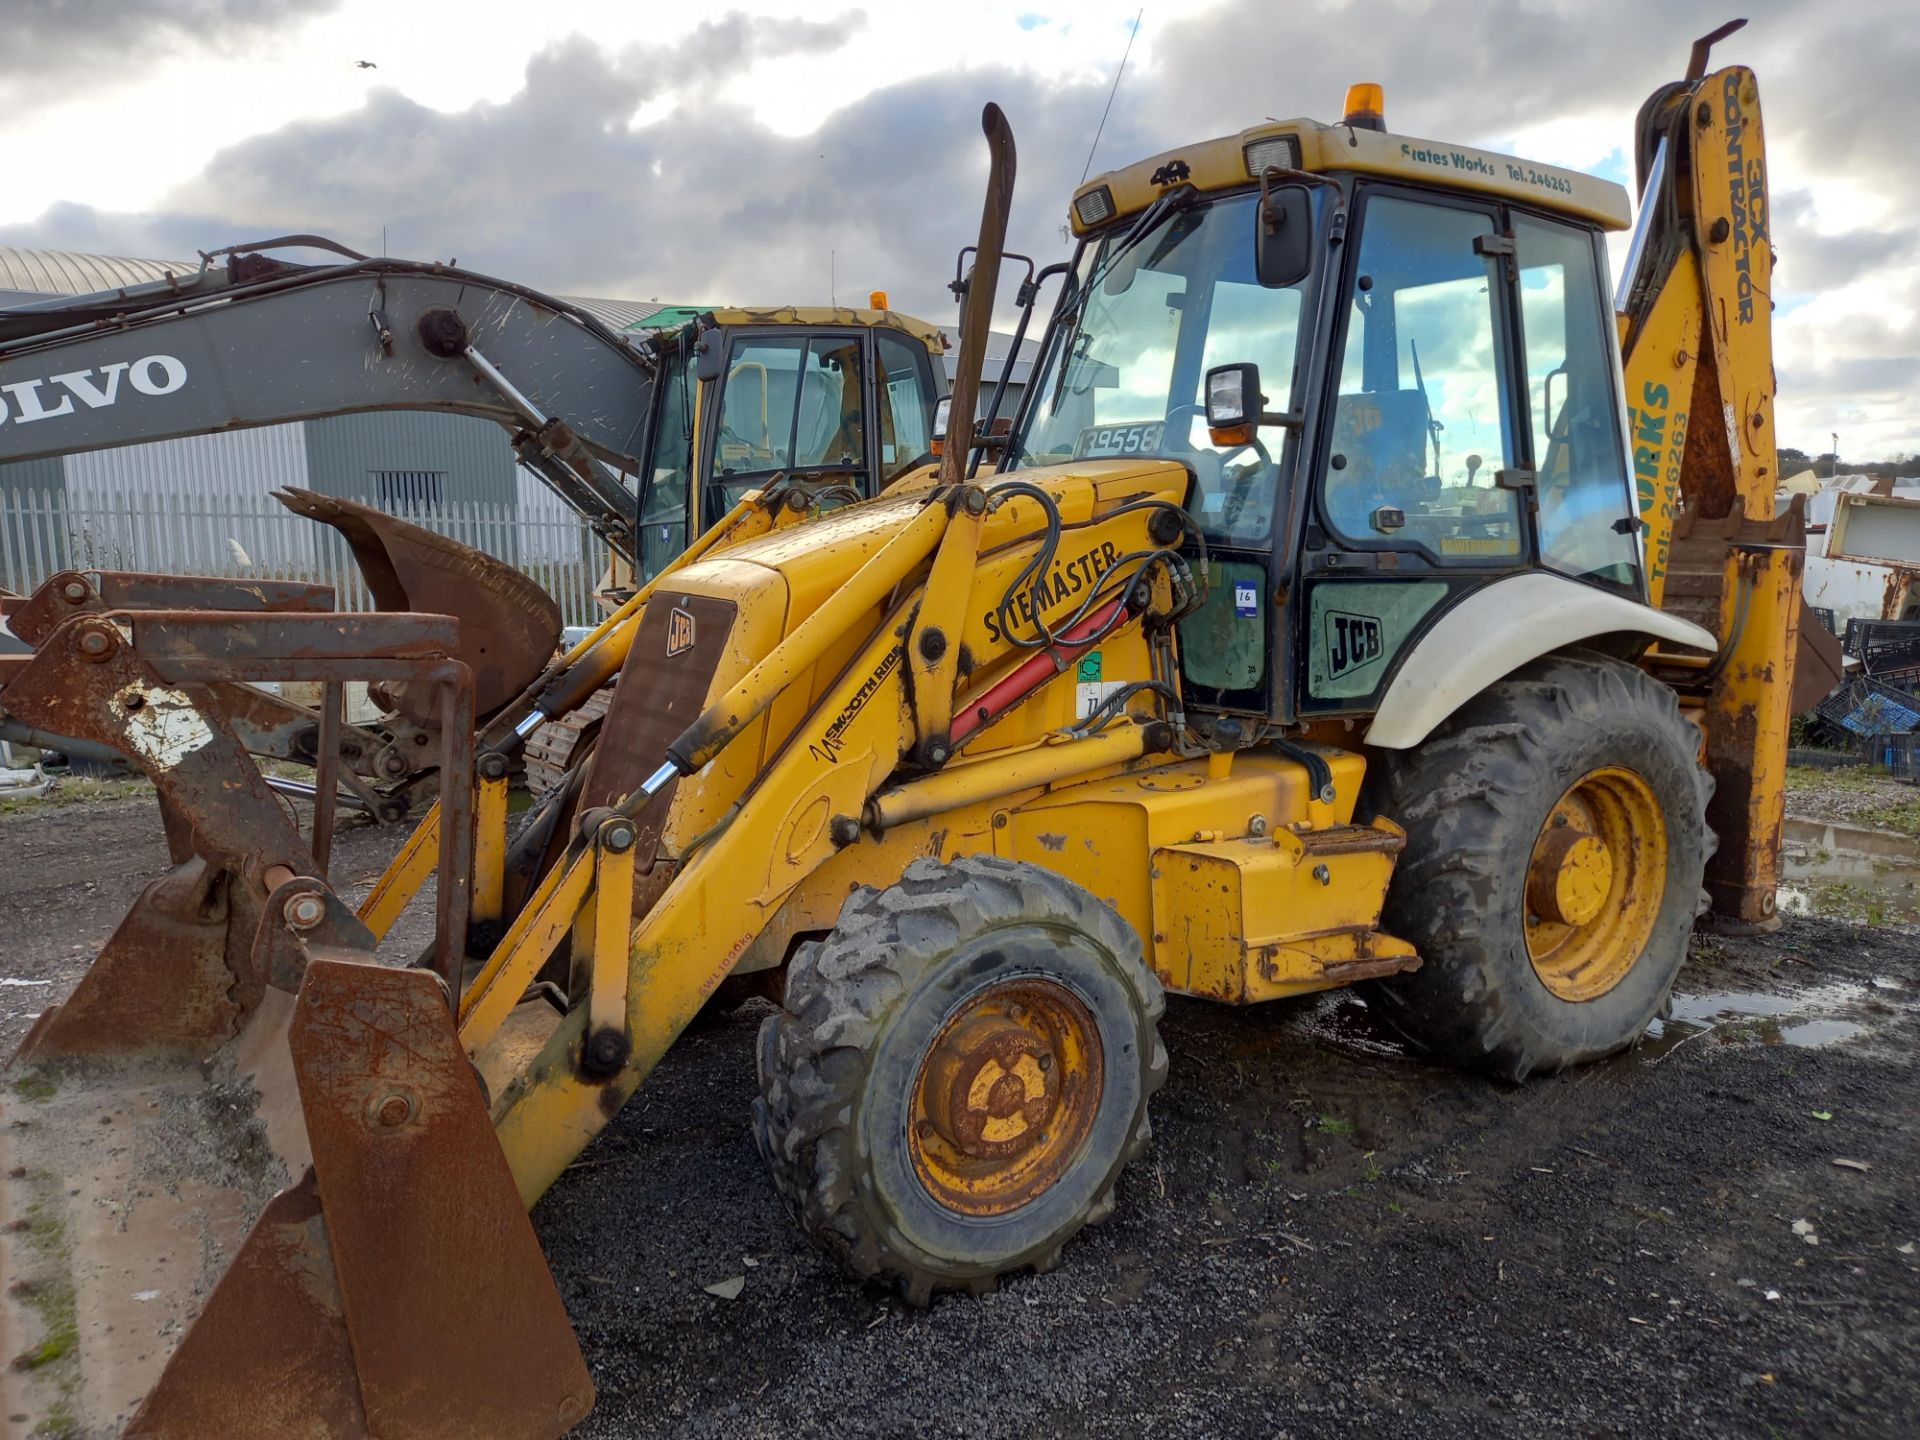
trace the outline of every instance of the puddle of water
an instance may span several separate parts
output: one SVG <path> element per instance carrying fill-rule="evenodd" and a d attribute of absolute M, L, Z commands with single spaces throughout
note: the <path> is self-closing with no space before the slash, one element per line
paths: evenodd
<path fill-rule="evenodd" d="M 1799 990 L 1791 994 L 1728 991 L 1673 995 L 1671 1015 L 1665 1021 L 1655 1020 L 1633 1054 L 1642 1059 L 1656 1059 L 1687 1039 L 1715 1030 L 1724 1042 L 1756 1040 L 1764 1044 L 1816 1047 L 1849 1040 L 1867 1032 L 1867 1025 L 1844 1016 L 1868 996 L 1869 986 L 1846 983 L 1836 983 Z"/>
<path fill-rule="evenodd" d="M 1778 908 L 1782 914 L 1812 914 L 1873 923 L 1893 922 L 1920 926 L 1920 842 L 1897 834 L 1851 826 L 1788 818 L 1784 823 Z"/>
<path fill-rule="evenodd" d="M 1849 1041 L 1869 1032 L 1869 1022 L 1855 1018 L 1863 1001 L 1884 1010 L 1888 1001 L 1872 999 L 1873 993 L 1903 990 L 1899 981 L 1875 979 L 1866 984 L 1836 983 L 1814 986 L 1788 994 L 1751 991 L 1720 991 L 1673 995 L 1671 1015 L 1665 1020 L 1655 1020 L 1628 1058 L 1644 1062 L 1659 1058 L 1686 1040 L 1716 1031 L 1718 1043 L 1759 1043 L 1809 1048 Z M 1359 996 L 1345 990 L 1329 992 L 1301 1018 L 1301 1028 L 1309 1037 L 1337 1051 L 1372 1058 L 1410 1059 L 1408 1048 Z"/>

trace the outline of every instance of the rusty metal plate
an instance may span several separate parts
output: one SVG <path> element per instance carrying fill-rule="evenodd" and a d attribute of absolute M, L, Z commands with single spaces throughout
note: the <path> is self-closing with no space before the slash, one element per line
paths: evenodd
<path fill-rule="evenodd" d="M 559 605 L 533 580 L 499 559 L 413 524 L 349 500 L 288 488 L 274 493 L 291 511 L 336 528 L 346 539 L 381 611 L 415 611 L 451 615 L 460 620 L 459 641 L 453 653 L 474 671 L 476 713 L 484 717 L 511 701 L 542 672 L 555 653 L 562 627 Z M 420 724 L 431 718 L 431 698 L 396 685 L 392 696 L 399 711 Z"/>
<path fill-rule="evenodd" d="M 1793 669 L 1792 713 L 1798 715 L 1812 709 L 1836 689 L 1844 679 L 1844 653 L 1842 642 L 1814 617 L 1803 610 L 1798 631 L 1798 647 Z"/>
<path fill-rule="evenodd" d="M 36 646 L 62 621 L 75 614 L 122 610 L 175 609 L 289 613 L 334 610 L 336 596 L 332 587 L 291 581 L 239 580 L 218 577 L 178 576 L 116 571 L 98 572 L 64 571 L 53 575 L 7 615 L 10 627 L 20 639 Z"/>
<path fill-rule="evenodd" d="M 455 1031 L 445 991 L 433 974 L 315 957 L 307 969 L 289 1039 L 369 1429 L 383 1436 L 551 1440 L 577 1423 L 592 1407 L 593 1385 Z"/>
<path fill-rule="evenodd" d="M 209 691 L 199 684 L 167 685 L 104 616 L 77 616 L 63 623 L 36 654 L 30 667 L 6 687 L 6 710 L 37 729 L 106 745 L 135 759 L 167 801 L 192 822 L 198 853 L 245 874 L 277 863 L 304 874 L 316 868 L 309 850 L 221 717 Z"/>
<path fill-rule="evenodd" d="M 227 960 L 229 876 L 195 857 L 153 883 L 140 895 L 67 1000 L 46 1010 L 22 1042 L 11 1063 L 39 1063 L 65 1056 L 207 1055 L 233 1034 L 243 1009 L 235 999 L 236 977 Z"/>
<path fill-rule="evenodd" d="M 280 1193 L 266 1207 L 125 1432 L 126 1440 L 239 1440 L 324 1436 L 334 1440 L 355 1440 L 369 1435 L 317 1189 L 311 1170 L 299 1184 Z"/>
<path fill-rule="evenodd" d="M 610 805 L 637 789 L 660 765 L 668 747 L 703 710 L 738 611 L 734 602 L 660 591 L 649 604 L 640 621 L 591 756 L 581 808 Z M 678 780 L 656 795 L 638 817 L 640 862 L 643 867 L 653 858 Z"/>

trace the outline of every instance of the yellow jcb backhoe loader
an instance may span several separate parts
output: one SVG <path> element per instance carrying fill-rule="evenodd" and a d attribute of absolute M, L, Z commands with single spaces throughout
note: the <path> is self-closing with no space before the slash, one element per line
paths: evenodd
<path fill-rule="evenodd" d="M 56 629 L 8 685 L 8 702 L 104 736 L 143 758 L 161 790 L 181 864 L 143 898 L 69 1001 L 39 1022 L 16 1061 L 6 1110 L 8 1333 L 36 1362 L 16 1409 L 134 1435 L 555 1436 L 586 1413 L 592 1389 L 524 1212 L 608 1123 L 724 981 L 759 974 L 782 1003 L 761 1029 L 755 1130 L 779 1191 L 821 1245 L 916 1301 L 1053 1264 L 1079 1227 L 1106 1216 L 1169 1065 L 1156 1028 L 1167 990 L 1238 1005 L 1357 983 L 1418 1048 L 1514 1081 L 1620 1051 L 1662 1010 L 1702 899 L 1752 924 L 1774 850 L 1799 556 L 1792 531 L 1754 533 L 1771 414 L 1758 102 L 1747 70 L 1705 71 L 1705 51 L 1642 119 L 1649 169 L 1621 357 L 1601 238 L 1629 221 L 1622 189 L 1575 173 L 1387 132 L 1378 90 L 1356 88 L 1341 123 L 1272 122 L 1099 176 L 1073 196 L 1078 253 L 997 474 L 968 482 L 969 424 L 1013 177 L 1012 140 L 996 108 L 984 119 L 993 159 L 942 465 L 878 498 L 779 529 L 753 496 L 632 599 L 571 663 L 444 763 L 443 800 L 356 915 L 334 893 L 256 781 L 203 685 L 236 669 L 400 672 L 442 697 L 453 738 L 468 683 L 434 617 L 80 616 Z M 510 847 L 500 797 L 513 743 L 617 668 L 616 695 L 593 757 Z M 1739 423 L 1694 426 L 1634 500 L 1662 296 L 1693 281 L 1698 357 L 1679 394 Z M 1667 505 L 1672 556 L 1694 544 L 1695 622 L 1653 604 L 1641 528 Z M 378 962 L 373 943 L 437 872 L 437 944 L 417 966 Z M 1709 873 L 1712 776 L 1739 802 L 1717 808 L 1724 869 Z M 1704 549 L 1722 534 L 1717 610 Z"/>

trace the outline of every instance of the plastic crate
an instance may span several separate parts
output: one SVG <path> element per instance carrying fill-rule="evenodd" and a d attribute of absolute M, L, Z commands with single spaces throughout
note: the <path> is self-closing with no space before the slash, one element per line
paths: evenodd
<path fill-rule="evenodd" d="M 1837 633 L 1835 612 L 1832 608 L 1807 606 L 1806 611 L 1830 633 Z"/>
<path fill-rule="evenodd" d="M 1871 740 L 1868 759 L 1885 766 L 1894 779 L 1910 784 L 1920 784 L 1920 734 L 1875 735 Z"/>
<path fill-rule="evenodd" d="M 1881 675 L 1893 670 L 1920 670 L 1920 621 L 1901 621 L 1857 619 L 1847 621 L 1843 645 L 1844 653 L 1860 660 L 1865 674 Z"/>
<path fill-rule="evenodd" d="M 1907 691 L 1873 678 L 1860 678 L 1837 690 L 1816 706 L 1814 712 L 1836 738 L 1849 739 L 1855 744 L 1880 736 L 1905 735 L 1920 729 L 1920 698 Z"/>

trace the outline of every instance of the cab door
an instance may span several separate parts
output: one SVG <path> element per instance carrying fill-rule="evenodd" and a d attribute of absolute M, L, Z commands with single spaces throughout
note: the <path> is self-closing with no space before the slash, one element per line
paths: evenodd
<path fill-rule="evenodd" d="M 1595 233 L 1486 202 L 1376 185 L 1359 190 L 1358 239 L 1348 261 L 1312 466 L 1311 506 L 1304 536 L 1296 654 L 1296 710 L 1303 717 L 1370 712 L 1412 642 L 1454 602 L 1495 578 L 1540 566 L 1545 537 L 1548 565 L 1589 583 L 1631 591 L 1638 581 L 1637 548 L 1624 518 L 1631 502 L 1620 438 L 1614 344 L 1605 324 L 1604 274 Z"/>

